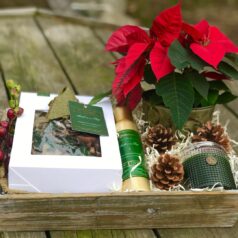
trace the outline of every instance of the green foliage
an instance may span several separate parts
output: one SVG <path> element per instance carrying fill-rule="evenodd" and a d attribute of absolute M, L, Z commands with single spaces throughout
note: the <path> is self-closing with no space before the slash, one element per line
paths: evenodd
<path fill-rule="evenodd" d="M 238 80 L 238 71 L 233 67 L 227 63 L 225 62 L 221 62 L 218 67 L 219 71 L 223 73 L 230 78 Z"/>
<path fill-rule="evenodd" d="M 225 92 L 220 95 L 219 96 L 216 102 L 218 104 L 225 104 L 230 102 L 237 98 L 237 96 L 235 96 L 231 93 L 229 92 Z"/>
<path fill-rule="evenodd" d="M 152 105 L 163 105 L 163 98 L 157 94 L 155 90 L 153 89 L 146 91 L 143 93 L 143 99 Z"/>
<path fill-rule="evenodd" d="M 110 90 L 106 92 L 98 95 L 94 96 L 89 103 L 89 105 L 93 105 L 99 102 L 105 97 L 110 96 L 112 94 L 112 90 Z"/>
<path fill-rule="evenodd" d="M 209 83 L 205 77 L 204 77 L 196 71 L 193 70 L 186 73 L 185 76 L 186 77 L 190 80 L 192 84 L 194 89 L 204 98 L 206 99 L 208 95 L 209 89 Z"/>
<path fill-rule="evenodd" d="M 155 84 L 157 81 L 156 77 L 153 72 L 151 68 L 151 65 L 150 64 L 146 64 L 145 68 L 144 69 L 144 81 L 145 79 L 146 83 L 151 84 Z"/>
<path fill-rule="evenodd" d="M 175 125 L 178 129 L 181 129 L 189 116 L 193 108 L 204 107 L 219 104 L 224 104 L 229 102 L 233 100 L 237 97 L 232 94 L 230 90 L 223 81 L 219 80 L 212 81 L 208 81 L 205 77 L 197 72 L 198 71 L 190 69 L 183 70 L 185 71 L 182 73 L 173 73 L 168 75 L 163 78 L 157 83 L 155 85 L 156 89 L 151 89 L 143 93 L 143 99 L 152 105 L 163 105 L 169 108 L 171 112 L 173 121 Z"/>
<path fill-rule="evenodd" d="M 192 67 L 192 68 L 197 70 L 198 71 L 202 70 L 207 64 L 199 58 L 188 49 L 186 49 L 178 42 L 180 41 L 175 40 L 171 45 L 168 52 L 171 62 L 176 68 L 181 70 L 188 67 Z"/>
<path fill-rule="evenodd" d="M 172 119 L 177 129 L 181 129 L 188 118 L 192 110 L 194 99 L 194 93 L 191 81 L 183 77 L 183 75 L 176 73 L 172 73 L 162 78 L 156 86 L 156 90 L 158 94 L 162 96 L 164 103 L 166 107 L 170 108 L 171 113 L 172 115 Z"/>
<path fill-rule="evenodd" d="M 220 91 L 220 90 L 225 91 L 229 91 L 229 89 L 223 81 L 216 81 L 218 80 L 209 82 L 209 86 L 210 84 L 209 88 L 212 89 L 214 89 Z"/>

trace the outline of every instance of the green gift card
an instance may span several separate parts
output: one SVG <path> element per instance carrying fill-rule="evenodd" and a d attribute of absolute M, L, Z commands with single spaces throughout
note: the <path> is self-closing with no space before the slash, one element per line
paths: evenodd
<path fill-rule="evenodd" d="M 106 124 L 103 111 L 101 107 L 93 106 L 75 102 L 70 100 L 68 106 L 69 104 L 70 117 L 72 125 L 72 129 L 76 131 L 79 131 L 98 135 L 107 136 L 108 136 L 108 133 Z"/>

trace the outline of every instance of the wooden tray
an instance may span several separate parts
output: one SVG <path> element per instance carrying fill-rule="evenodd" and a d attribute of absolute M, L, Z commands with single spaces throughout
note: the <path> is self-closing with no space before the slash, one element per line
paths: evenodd
<path fill-rule="evenodd" d="M 43 194 L 10 194 L 0 196 L 0 208 L 1 212 L 0 223 L 0 231 L 12 231 L 16 230 L 21 231 L 32 230 L 30 231 L 60 230 L 95 229 L 158 228 L 177 228 L 200 227 L 231 227 L 236 223 L 238 216 L 238 191 L 226 191 L 222 192 L 164 192 L 122 193 L 100 194 L 61 194 L 57 195 Z"/>

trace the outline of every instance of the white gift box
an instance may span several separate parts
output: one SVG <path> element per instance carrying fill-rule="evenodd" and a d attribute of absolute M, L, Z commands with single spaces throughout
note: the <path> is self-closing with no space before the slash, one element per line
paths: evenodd
<path fill-rule="evenodd" d="M 117 187 L 121 187 L 122 168 L 116 130 L 111 103 L 109 99 L 105 99 L 96 105 L 102 107 L 105 118 L 109 136 L 100 136 L 101 153 L 101 157 L 91 156 L 59 155 L 46 155 L 32 154 L 32 147 L 33 129 L 36 110 L 47 111 L 49 102 L 57 95 L 43 96 L 39 96 L 34 93 L 21 93 L 20 106 L 25 109 L 23 115 L 17 119 L 13 144 L 9 168 L 8 180 L 10 189 L 24 190 L 30 192 L 61 193 L 83 193 L 110 192 Z M 85 96 L 78 96 L 79 101 L 86 104 L 90 101 L 91 97 Z"/>

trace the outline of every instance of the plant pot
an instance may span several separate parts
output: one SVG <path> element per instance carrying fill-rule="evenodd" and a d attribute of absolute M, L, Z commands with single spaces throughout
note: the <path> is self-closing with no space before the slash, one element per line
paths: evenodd
<path fill-rule="evenodd" d="M 144 120 L 148 121 L 152 124 L 150 125 L 155 125 L 159 123 L 165 126 L 165 127 L 169 127 L 175 129 L 175 125 L 172 121 L 171 113 L 169 109 L 163 106 L 153 105 L 144 100 L 143 103 Z M 194 131 L 204 123 L 205 123 L 210 120 L 212 120 L 212 116 L 215 108 L 215 106 L 207 106 L 209 107 L 195 108 L 193 109 L 188 119 L 183 128 L 190 131 Z"/>

